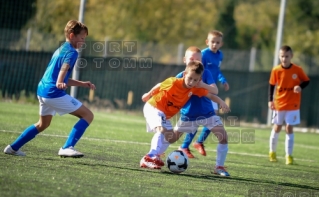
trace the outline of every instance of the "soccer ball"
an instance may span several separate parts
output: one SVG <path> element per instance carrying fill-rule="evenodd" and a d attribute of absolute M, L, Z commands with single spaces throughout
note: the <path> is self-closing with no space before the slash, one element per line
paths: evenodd
<path fill-rule="evenodd" d="M 171 152 L 168 156 L 166 160 L 166 163 L 169 170 L 174 173 L 179 173 L 183 172 L 187 169 L 189 162 L 188 156 L 182 151 L 178 150 L 174 150 L 176 151 Z"/>

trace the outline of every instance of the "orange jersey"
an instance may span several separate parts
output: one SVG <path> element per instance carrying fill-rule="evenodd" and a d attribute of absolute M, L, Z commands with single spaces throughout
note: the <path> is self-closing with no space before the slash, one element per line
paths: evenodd
<path fill-rule="evenodd" d="M 275 108 L 277 111 L 284 110 L 297 110 L 300 108 L 301 94 L 302 93 L 294 93 L 294 87 L 299 85 L 304 81 L 309 81 L 309 79 L 307 75 L 306 75 L 301 67 L 294 64 L 293 64 L 288 68 L 284 68 L 280 65 L 277 66 L 273 68 L 271 74 L 269 82 L 272 85 L 276 85 L 276 89 L 274 97 L 274 102 Z"/>
<path fill-rule="evenodd" d="M 180 78 L 170 77 L 161 83 L 159 91 L 154 95 L 152 97 L 148 102 L 149 103 L 156 108 L 160 110 L 165 114 L 167 119 L 169 119 L 173 116 L 179 112 L 179 111 L 185 104 L 190 98 L 192 95 L 196 95 L 200 97 L 205 96 L 209 93 L 208 92 L 207 90 L 203 88 L 186 88 L 183 86 L 184 82 L 184 78 Z"/>

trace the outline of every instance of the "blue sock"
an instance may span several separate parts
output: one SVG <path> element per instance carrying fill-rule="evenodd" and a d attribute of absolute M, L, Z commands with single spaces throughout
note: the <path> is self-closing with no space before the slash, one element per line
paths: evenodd
<path fill-rule="evenodd" d="M 32 125 L 30 126 L 24 130 L 22 134 L 9 146 L 11 146 L 13 150 L 17 151 L 18 150 L 25 144 L 31 140 L 39 133 L 37 129 L 34 125 Z"/>
<path fill-rule="evenodd" d="M 193 133 L 188 133 L 186 134 L 183 142 L 181 146 L 181 148 L 189 148 L 189 146 L 191 143 L 197 132 L 196 130 L 193 135 Z"/>
<path fill-rule="evenodd" d="M 200 135 L 197 140 L 197 143 L 204 143 L 204 142 L 210 133 L 211 132 L 208 128 L 204 127 L 201 132 Z"/>
<path fill-rule="evenodd" d="M 82 119 L 80 119 L 74 126 L 71 131 L 67 140 L 62 148 L 64 149 L 69 147 L 72 146 L 74 147 L 75 146 L 77 142 L 82 136 L 86 129 L 89 125 L 86 120 Z"/>

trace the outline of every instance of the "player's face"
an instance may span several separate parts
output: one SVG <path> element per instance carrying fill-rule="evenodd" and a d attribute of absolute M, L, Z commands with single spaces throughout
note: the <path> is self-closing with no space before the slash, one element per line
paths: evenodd
<path fill-rule="evenodd" d="M 185 72 L 184 81 L 185 84 L 184 84 L 186 88 L 191 88 L 195 86 L 199 83 L 201 79 L 201 75 L 196 73 L 193 71 L 188 71 L 190 72 Z"/>
<path fill-rule="evenodd" d="M 87 35 L 86 31 L 82 30 L 80 34 L 76 35 L 74 35 L 72 36 L 70 42 L 71 40 L 72 46 L 76 49 L 77 49 L 81 48 L 85 41 L 85 39 Z"/>
<path fill-rule="evenodd" d="M 206 41 L 207 46 L 214 52 L 218 52 L 216 51 L 218 50 L 222 47 L 223 43 L 222 41 L 222 37 L 211 35 L 209 35 Z"/>
<path fill-rule="evenodd" d="M 284 51 L 280 50 L 279 54 L 279 58 L 282 66 L 287 67 L 289 67 L 291 63 L 291 58 L 292 60 L 293 55 L 291 51 Z"/>
<path fill-rule="evenodd" d="M 202 55 L 201 54 L 201 53 L 189 51 L 187 52 L 186 53 L 184 59 L 184 64 L 185 62 L 187 66 L 189 62 L 196 61 L 196 60 L 201 62 Z"/>

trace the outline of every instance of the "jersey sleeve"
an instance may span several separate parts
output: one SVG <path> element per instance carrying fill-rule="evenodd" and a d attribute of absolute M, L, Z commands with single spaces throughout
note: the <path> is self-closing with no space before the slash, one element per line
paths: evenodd
<path fill-rule="evenodd" d="M 205 96 L 209 93 L 208 90 L 207 90 L 203 88 L 193 88 L 193 95 L 197 95 L 197 96 L 201 97 Z"/>
<path fill-rule="evenodd" d="M 175 77 L 172 77 L 168 78 L 162 82 L 160 86 L 160 90 L 167 90 L 171 88 L 176 80 L 176 79 Z"/>
<path fill-rule="evenodd" d="M 270 76 L 269 83 L 271 85 L 276 85 L 277 81 L 276 80 L 276 73 L 275 69 L 272 69 Z"/>
<path fill-rule="evenodd" d="M 301 67 L 300 67 L 299 71 L 298 76 L 300 79 L 300 80 L 304 82 L 305 81 L 309 81 L 310 79 L 309 78 L 305 73 Z"/>
<path fill-rule="evenodd" d="M 185 72 L 181 72 L 175 76 L 177 77 L 175 78 L 183 78 L 183 73 Z"/>
<path fill-rule="evenodd" d="M 75 51 L 72 51 L 68 52 L 65 56 L 63 60 L 63 64 L 68 64 L 70 66 L 71 70 L 74 66 L 78 56 L 78 53 Z"/>

